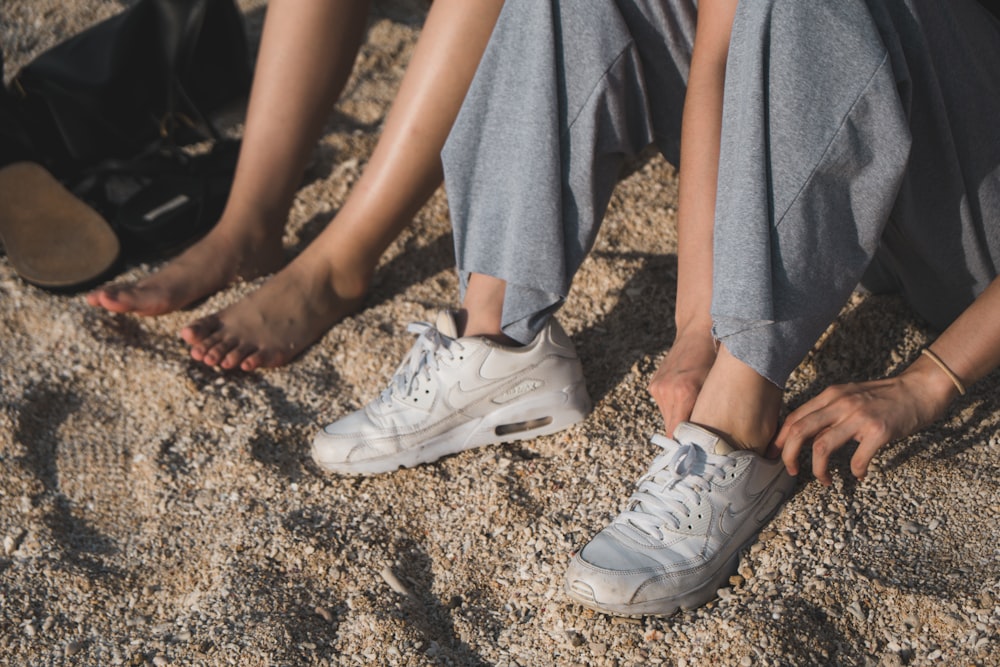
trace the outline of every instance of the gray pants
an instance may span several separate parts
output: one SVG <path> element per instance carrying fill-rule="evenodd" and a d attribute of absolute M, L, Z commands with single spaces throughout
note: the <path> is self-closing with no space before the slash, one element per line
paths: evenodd
<path fill-rule="evenodd" d="M 717 208 L 712 312 L 718 337 L 732 353 L 780 387 L 864 276 L 874 287 L 898 289 L 934 326 L 946 327 L 996 275 L 1000 245 L 1000 26 L 973 0 L 753 0 L 739 3 L 730 51 Z M 653 141 L 676 165 L 681 113 L 696 14 L 695 2 L 687 0 L 508 0 L 443 155 L 462 284 L 473 271 L 507 280 L 503 327 L 515 339 L 529 341 L 564 299 L 574 274 L 592 245 L 623 160 Z"/>

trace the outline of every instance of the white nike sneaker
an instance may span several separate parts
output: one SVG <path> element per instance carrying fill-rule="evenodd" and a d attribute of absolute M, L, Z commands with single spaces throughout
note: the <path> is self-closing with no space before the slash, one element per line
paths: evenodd
<path fill-rule="evenodd" d="M 573 557 L 566 576 L 566 594 L 583 605 L 612 614 L 632 616 L 673 614 L 678 608 L 691 609 L 709 602 L 737 568 L 740 550 L 749 544 L 788 497 L 795 483 L 780 460 L 769 460 L 749 451 L 735 450 L 716 434 L 686 421 L 678 426 L 672 439 L 657 435 L 652 440 L 665 450 L 655 459 L 648 472 L 640 478 L 625 510 Z"/>
<path fill-rule="evenodd" d="M 484 445 L 528 439 L 557 432 L 586 418 L 591 406 L 580 363 L 569 337 L 553 318 L 531 343 L 523 347 L 507 347 L 481 337 L 458 337 L 453 314 L 442 311 L 434 325 L 424 322 L 410 325 L 409 330 L 420 335 L 391 380 L 389 387 L 367 406 L 329 425 L 316 435 L 312 444 L 313 459 L 325 470 L 349 474 L 377 474 L 433 461 L 440 457 Z"/>

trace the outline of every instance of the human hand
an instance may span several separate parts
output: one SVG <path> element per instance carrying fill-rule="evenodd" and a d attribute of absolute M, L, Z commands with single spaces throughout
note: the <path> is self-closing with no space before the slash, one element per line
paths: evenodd
<path fill-rule="evenodd" d="M 888 442 L 907 436 L 929 425 L 944 415 L 950 402 L 958 394 L 947 376 L 919 359 L 898 377 L 866 382 L 832 386 L 798 408 L 787 417 L 775 441 L 790 475 L 798 474 L 798 459 L 804 445 L 811 441 L 813 454 L 813 473 L 822 484 L 831 485 L 828 465 L 831 454 L 850 441 L 857 441 L 858 447 L 851 460 L 851 472 L 859 479 L 863 479 L 876 452 Z"/>
<path fill-rule="evenodd" d="M 672 434 L 679 423 L 689 418 L 698 395 L 715 360 L 717 352 L 716 343 L 710 332 L 687 333 L 679 332 L 670 351 L 660 364 L 650 381 L 648 390 L 657 404 L 663 416 L 666 434 Z"/>

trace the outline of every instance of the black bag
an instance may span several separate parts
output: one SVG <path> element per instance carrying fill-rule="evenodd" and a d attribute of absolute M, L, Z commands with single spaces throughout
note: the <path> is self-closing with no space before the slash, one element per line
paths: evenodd
<path fill-rule="evenodd" d="M 56 176 L 65 177 L 103 160 L 132 158 L 159 141 L 189 143 L 214 133 L 206 117 L 216 110 L 247 95 L 252 77 L 242 16 L 232 0 L 140 0 L 130 8 L 51 48 L 23 68 L 10 83 L 23 128 L 44 163 Z"/>
<path fill-rule="evenodd" d="M 1000 0 L 979 0 L 980 4 L 981 4 L 998 19 L 1000 19 Z"/>
<path fill-rule="evenodd" d="M 170 255 L 208 231 L 217 220 L 227 199 L 238 152 L 238 142 L 221 140 L 208 118 L 212 112 L 247 96 L 252 75 L 242 17 L 233 0 L 139 0 L 131 8 L 51 48 L 23 68 L 12 81 L 10 92 L 0 90 L 0 118 L 7 130 L 0 129 L 0 163 L 24 158 L 44 165 L 78 197 L 110 221 L 128 256 L 140 258 Z M 212 138 L 214 146 L 208 153 L 192 156 L 178 146 Z"/>

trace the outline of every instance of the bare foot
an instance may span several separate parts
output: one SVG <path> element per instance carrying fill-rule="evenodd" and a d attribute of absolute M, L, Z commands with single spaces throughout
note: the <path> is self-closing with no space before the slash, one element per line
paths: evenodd
<path fill-rule="evenodd" d="M 320 252 L 310 248 L 258 290 L 238 303 L 212 315 L 200 319 L 181 330 L 181 336 L 191 347 L 191 358 L 211 366 L 248 371 L 279 366 L 287 363 L 318 339 L 336 323 L 359 308 L 367 291 L 370 276 L 364 271 L 336 270 Z"/>
<path fill-rule="evenodd" d="M 88 304 L 118 313 L 132 312 L 141 315 L 160 315 L 181 309 L 224 288 L 237 278 L 251 279 L 274 272 L 280 267 L 284 259 L 280 236 L 272 239 L 263 233 L 245 232 L 233 235 L 221 222 L 211 232 L 155 273 L 134 283 L 117 283 L 101 287 L 85 296 Z"/>

